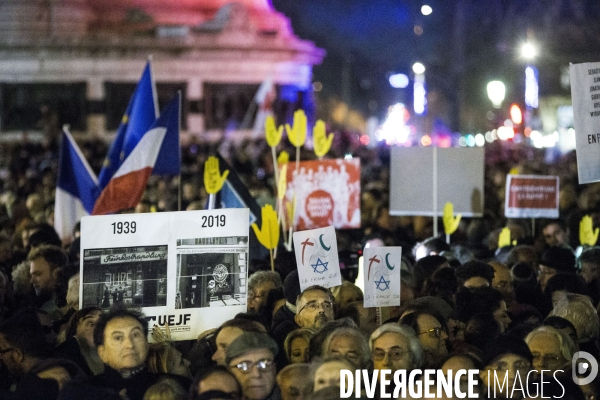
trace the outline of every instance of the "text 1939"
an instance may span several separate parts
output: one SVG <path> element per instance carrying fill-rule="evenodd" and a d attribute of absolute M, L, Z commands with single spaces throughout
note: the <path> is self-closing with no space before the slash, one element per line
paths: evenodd
<path fill-rule="evenodd" d="M 113 234 L 132 234 L 136 232 L 136 224 L 135 220 L 130 222 L 126 221 L 124 222 L 114 222 L 110 225 L 113 227 Z"/>

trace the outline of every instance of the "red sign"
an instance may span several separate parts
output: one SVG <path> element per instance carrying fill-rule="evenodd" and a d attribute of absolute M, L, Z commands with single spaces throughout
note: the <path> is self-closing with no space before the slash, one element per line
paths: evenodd
<path fill-rule="evenodd" d="M 285 197 L 285 203 L 291 203 L 296 196 L 296 209 L 294 215 L 294 230 L 299 231 L 329 226 L 339 229 L 360 227 L 360 160 L 356 158 L 351 160 L 339 159 L 301 162 L 298 173 L 296 173 L 294 162 L 288 163 L 287 176 L 288 184 Z"/>
<path fill-rule="evenodd" d="M 505 201 L 505 216 L 508 218 L 558 218 L 559 214 L 559 178 L 555 176 L 513 175 L 507 175 Z"/>

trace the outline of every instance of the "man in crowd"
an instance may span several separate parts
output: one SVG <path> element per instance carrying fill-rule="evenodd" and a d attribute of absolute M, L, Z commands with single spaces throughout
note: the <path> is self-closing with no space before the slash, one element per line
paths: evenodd
<path fill-rule="evenodd" d="M 325 323 L 334 320 L 334 299 L 329 289 L 315 285 L 307 288 L 301 293 L 296 302 L 297 314 L 296 312 L 295 321 L 299 327 L 305 328 L 320 329 Z"/>
<path fill-rule="evenodd" d="M 276 368 L 274 360 L 278 351 L 278 347 L 274 340 L 264 333 L 250 332 L 245 332 L 236 339 L 227 347 L 226 354 L 226 362 L 230 370 L 242 387 L 242 395 L 244 400 L 271 400 L 280 399 L 280 391 L 276 384 Z"/>
<path fill-rule="evenodd" d="M 404 369 L 408 371 L 421 367 L 423 360 L 423 351 L 420 343 L 414 332 L 406 326 L 389 323 L 383 325 L 377 329 L 371 334 L 369 342 L 374 369 L 389 369 L 393 372 Z"/>
<path fill-rule="evenodd" d="M 560 220 L 550 220 L 543 226 L 542 231 L 545 243 L 549 247 L 557 246 L 562 247 L 568 247 L 568 237 L 566 225 Z"/>
<path fill-rule="evenodd" d="M 265 306 L 270 289 L 282 289 L 282 283 L 280 275 L 276 272 L 272 271 L 257 271 L 250 276 L 248 280 L 248 311 L 258 312 L 261 308 Z"/>
<path fill-rule="evenodd" d="M 56 303 L 57 297 L 57 280 L 60 270 L 68 265 L 68 258 L 66 253 L 58 246 L 46 245 L 42 245 L 31 250 L 28 257 L 30 264 L 31 283 L 35 292 L 34 304 L 39 308 L 47 312 L 52 320 L 58 320 L 63 314 Z"/>
<path fill-rule="evenodd" d="M 142 399 L 147 389 L 159 380 L 160 376 L 149 373 L 146 367 L 146 360 L 149 346 L 147 338 L 148 334 L 147 322 L 142 315 L 124 308 L 113 308 L 107 313 L 101 315 L 96 324 L 94 331 L 94 342 L 97 347 L 99 356 L 106 366 L 104 372 L 91 378 L 90 381 L 93 386 L 108 388 L 119 394 L 124 395 L 131 400 Z"/>
<path fill-rule="evenodd" d="M 542 326 L 535 329 L 526 336 L 525 340 L 533 356 L 533 369 L 536 370 L 538 375 L 543 371 L 548 371 L 549 376 L 558 370 L 566 370 L 570 363 L 575 352 L 575 345 L 568 335 L 549 326 Z"/>

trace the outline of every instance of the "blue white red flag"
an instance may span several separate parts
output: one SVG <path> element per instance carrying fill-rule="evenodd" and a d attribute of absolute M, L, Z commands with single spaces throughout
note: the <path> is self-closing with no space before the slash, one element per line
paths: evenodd
<path fill-rule="evenodd" d="M 69 238 L 75 225 L 82 217 L 91 214 L 99 192 L 97 178 L 71 135 L 66 128 L 63 128 L 59 158 L 57 182 L 55 197 L 54 226 L 61 239 Z"/>
<path fill-rule="evenodd" d="M 178 93 L 174 99 L 169 103 L 161 115 L 140 139 L 137 144 L 115 173 L 101 193 L 93 209 L 93 215 L 103 215 L 135 207 L 140 201 L 145 190 L 148 179 L 152 173 L 158 158 L 162 154 L 175 154 L 174 149 L 164 149 L 170 146 L 177 146 L 176 158 L 171 161 L 179 167 L 179 151 L 180 113 L 181 93 Z"/>

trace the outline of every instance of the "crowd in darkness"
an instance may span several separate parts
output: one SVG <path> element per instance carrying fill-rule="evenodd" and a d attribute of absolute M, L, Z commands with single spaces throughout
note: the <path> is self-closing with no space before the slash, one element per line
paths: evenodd
<path fill-rule="evenodd" d="M 578 185 L 574 151 L 565 155 L 507 142 L 486 144 L 484 216 L 464 219 L 449 239 L 433 236 L 433 219 L 422 217 L 394 217 L 389 215 L 390 155 L 388 146 L 365 147 L 351 134 L 338 134 L 328 157 L 352 156 L 361 158 L 361 228 L 336 232 L 344 282 L 331 290 L 315 285 L 301 292 L 294 255 L 281 247 L 272 272 L 267 262 L 250 255 L 247 311 L 200 335 L 193 341 L 172 341 L 169 332 L 150 325 L 141 313 L 117 303 L 108 312 L 96 307 L 79 308 L 79 230 L 75 225 L 72 238 L 60 240 L 53 226 L 57 155 L 56 146 L 24 141 L 0 145 L 0 399 L 210 399 L 287 400 L 340 398 L 340 370 L 479 370 L 478 397 L 487 400 L 493 375 L 508 385 L 496 389 L 495 398 L 540 398 L 542 394 L 530 389 L 546 379 L 543 397 L 592 400 L 600 394 L 600 378 L 579 387 L 572 379 L 572 357 L 580 350 L 600 359 L 600 247 L 579 244 L 579 225 L 583 216 L 590 215 L 594 226 L 600 226 L 600 185 Z M 182 147 L 181 191 L 175 177 L 151 177 L 142 201 L 132 212 L 177 211 L 180 191 L 182 210 L 205 209 L 207 196 L 203 188 L 203 164 L 218 151 L 240 176 L 260 205 L 274 204 L 274 173 L 271 151 L 263 139 L 208 144 L 193 138 Z M 355 283 L 357 268 L 356 257 L 365 246 L 403 246 L 400 307 L 364 308 L 362 291 Z M 507 172 L 515 169 L 521 174 L 560 176 L 560 218 L 552 220 L 504 219 L 504 193 Z M 95 172 L 100 170 L 107 148 L 105 142 L 87 139 L 79 144 Z M 509 245 L 499 246 L 501 228 L 508 227 L 512 236 Z M 303 149 L 301 160 L 315 159 L 313 152 Z"/>

